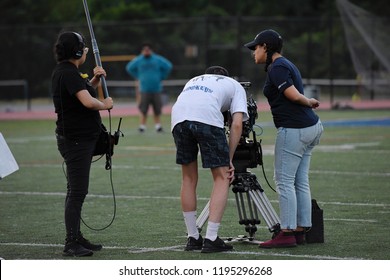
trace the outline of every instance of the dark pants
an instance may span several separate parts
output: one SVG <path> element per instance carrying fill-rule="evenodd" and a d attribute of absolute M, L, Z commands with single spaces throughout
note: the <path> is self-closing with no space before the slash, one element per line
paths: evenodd
<path fill-rule="evenodd" d="M 65 202 L 65 221 L 67 240 L 72 240 L 77 239 L 80 231 L 80 222 L 82 205 L 88 192 L 90 171 L 93 154 L 97 139 L 95 140 L 73 141 L 65 139 L 61 136 L 57 136 L 57 142 L 58 148 L 66 164 L 67 186 L 67 192 Z"/>

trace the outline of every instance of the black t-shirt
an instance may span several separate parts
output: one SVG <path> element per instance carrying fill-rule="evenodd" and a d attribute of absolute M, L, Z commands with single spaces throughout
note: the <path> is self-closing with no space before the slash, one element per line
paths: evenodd
<path fill-rule="evenodd" d="M 92 97 L 96 97 L 96 91 L 91 85 L 88 79 L 82 77 L 77 67 L 73 64 L 69 62 L 62 62 L 57 64 L 52 73 L 52 87 L 53 101 L 57 115 L 56 128 L 56 133 L 63 136 L 68 139 L 75 140 L 84 140 L 98 137 L 101 130 L 101 119 L 99 111 L 87 109 L 76 96 L 76 93 L 82 90 L 88 90 Z"/>
<path fill-rule="evenodd" d="M 303 87 L 301 75 L 296 66 L 284 57 L 280 57 L 273 62 L 270 66 L 263 91 L 264 95 L 266 96 L 271 107 L 274 123 L 276 127 L 295 128 L 302 128 L 314 125 L 318 122 L 319 118 L 314 112 L 312 108 L 292 102 L 284 94 L 285 89 L 293 85 L 303 95 Z"/>

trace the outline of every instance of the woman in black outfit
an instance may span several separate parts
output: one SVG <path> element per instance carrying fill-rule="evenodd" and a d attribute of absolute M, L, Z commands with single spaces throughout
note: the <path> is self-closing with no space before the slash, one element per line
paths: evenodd
<path fill-rule="evenodd" d="M 76 32 L 64 32 L 59 35 L 54 48 L 57 64 L 52 73 L 52 85 L 53 101 L 57 115 L 56 128 L 56 133 L 58 149 L 66 164 L 67 182 L 67 193 L 65 201 L 65 216 L 66 238 L 63 256 L 91 256 L 93 252 L 101 249 L 102 245 L 94 245 L 82 236 L 80 229 L 81 210 L 85 198 L 88 192 L 90 170 L 93 154 L 101 129 L 101 118 L 98 110 L 107 110 L 113 108 L 113 100 L 109 97 L 102 101 L 98 100 L 95 89 L 99 84 L 101 76 L 107 75 L 102 67 L 93 68 L 94 77 L 89 80 L 87 76 L 79 71 L 79 67 L 85 62 L 88 49 L 85 45 L 84 38 Z"/>

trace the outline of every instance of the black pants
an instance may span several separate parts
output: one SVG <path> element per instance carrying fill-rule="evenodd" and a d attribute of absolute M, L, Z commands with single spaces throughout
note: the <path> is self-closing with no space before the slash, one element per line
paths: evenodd
<path fill-rule="evenodd" d="M 66 164 L 67 184 L 67 192 L 65 202 L 65 218 L 66 236 L 67 240 L 76 240 L 80 231 L 80 222 L 82 205 L 88 192 L 90 172 L 92 159 L 97 139 L 78 141 L 71 141 L 61 136 L 57 136 L 57 141 L 58 149 L 64 159 Z"/>

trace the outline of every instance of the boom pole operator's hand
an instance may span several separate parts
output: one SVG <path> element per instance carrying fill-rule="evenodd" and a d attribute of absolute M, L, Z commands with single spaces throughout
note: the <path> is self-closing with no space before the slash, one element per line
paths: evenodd
<path fill-rule="evenodd" d="M 104 104 L 105 108 L 105 109 L 109 110 L 113 108 L 113 99 L 110 97 L 108 97 L 104 99 L 101 102 Z"/>
<path fill-rule="evenodd" d="M 100 77 L 103 76 L 105 79 L 107 75 L 106 72 L 103 67 L 99 66 L 96 66 L 93 70 L 94 76 L 91 80 L 91 84 L 94 85 L 96 84 L 96 86 L 99 85 L 100 81 Z M 100 101 L 103 103 L 106 110 L 109 110 L 113 108 L 113 99 L 110 97 L 108 97 Z"/>
<path fill-rule="evenodd" d="M 100 66 L 96 66 L 93 70 L 94 75 L 93 77 L 90 81 L 93 87 L 95 88 L 99 85 L 100 81 L 100 77 L 103 76 L 105 79 L 106 77 L 106 71 Z"/>

